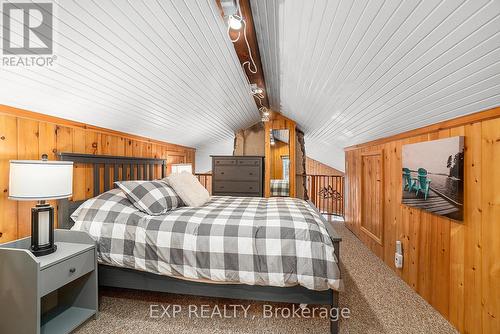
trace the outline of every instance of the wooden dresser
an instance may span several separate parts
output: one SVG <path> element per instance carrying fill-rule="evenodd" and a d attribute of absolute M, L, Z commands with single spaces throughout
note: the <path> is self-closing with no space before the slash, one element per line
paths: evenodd
<path fill-rule="evenodd" d="M 260 156 L 212 156 L 212 195 L 240 196 L 263 197 L 264 161 L 264 157 Z"/>

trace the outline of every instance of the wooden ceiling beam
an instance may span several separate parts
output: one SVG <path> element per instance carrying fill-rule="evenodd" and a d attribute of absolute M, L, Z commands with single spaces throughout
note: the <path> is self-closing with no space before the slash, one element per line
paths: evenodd
<path fill-rule="evenodd" d="M 233 45 L 236 51 L 238 57 L 250 82 L 257 84 L 258 87 L 262 88 L 264 92 L 263 94 L 264 98 L 261 99 L 262 105 L 269 109 L 269 105 L 264 75 L 260 55 L 251 8 L 249 0 L 239 0 L 241 14 L 245 23 L 240 30 L 230 30 L 229 34 L 232 40 L 237 39 L 239 34 L 239 38 Z M 246 35 L 251 52 L 257 70 L 255 74 L 250 70 L 248 64 L 245 62 L 251 62 L 249 51 L 244 38 L 244 30 L 246 27 Z M 216 0 L 223 18 L 225 17 L 221 6 L 220 0 Z M 259 109 L 261 106 L 257 98 L 255 98 L 257 106 Z"/>

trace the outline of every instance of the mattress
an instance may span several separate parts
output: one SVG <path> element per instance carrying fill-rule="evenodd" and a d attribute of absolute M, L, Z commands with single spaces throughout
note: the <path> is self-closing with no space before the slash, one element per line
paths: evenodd
<path fill-rule="evenodd" d="M 160 216 L 150 216 L 136 209 L 119 189 L 113 189 L 85 202 L 71 215 L 75 223 L 72 229 L 88 232 L 97 242 L 99 263 L 191 280 L 199 280 L 224 283 L 274 286 L 280 287 L 300 285 L 313 290 L 340 289 L 340 273 L 332 242 L 322 220 L 312 206 L 303 200 L 291 198 L 269 198 L 214 196 L 202 207 L 181 207 Z"/>

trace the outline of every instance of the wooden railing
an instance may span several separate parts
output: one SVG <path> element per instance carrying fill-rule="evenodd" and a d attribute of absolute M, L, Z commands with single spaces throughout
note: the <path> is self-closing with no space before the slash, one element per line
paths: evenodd
<path fill-rule="evenodd" d="M 208 190 L 211 195 L 212 192 L 212 174 L 208 173 L 196 173 L 195 175 L 203 186 Z"/>
<path fill-rule="evenodd" d="M 340 216 L 344 216 L 344 176 L 316 175 L 305 175 L 307 182 L 307 191 L 308 197 L 322 213 Z M 212 181 L 212 174 L 208 173 L 197 173 L 195 175 L 203 186 L 211 193 Z M 297 180 L 299 181 L 303 175 L 298 175 Z"/>
<path fill-rule="evenodd" d="M 344 176 L 318 175 L 306 175 L 307 185 L 307 191 L 308 197 L 322 213 L 340 216 L 344 217 Z"/>

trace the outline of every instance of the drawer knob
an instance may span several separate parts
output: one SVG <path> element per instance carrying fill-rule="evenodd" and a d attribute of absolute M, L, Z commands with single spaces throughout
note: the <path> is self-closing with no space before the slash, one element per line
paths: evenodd
<path fill-rule="evenodd" d="M 222 186 L 220 188 L 222 189 L 226 187 Z"/>
<path fill-rule="evenodd" d="M 72 274 L 76 272 L 76 268 L 71 268 L 70 267 L 69 272 Z"/>
<path fill-rule="evenodd" d="M 251 187 L 250 185 L 249 189 L 253 189 L 252 185 Z"/>
<path fill-rule="evenodd" d="M 251 173 L 250 171 L 249 175 L 253 175 L 252 171 Z"/>
<path fill-rule="evenodd" d="M 225 174 L 223 173 L 225 172 L 221 172 L 221 175 Z"/>

